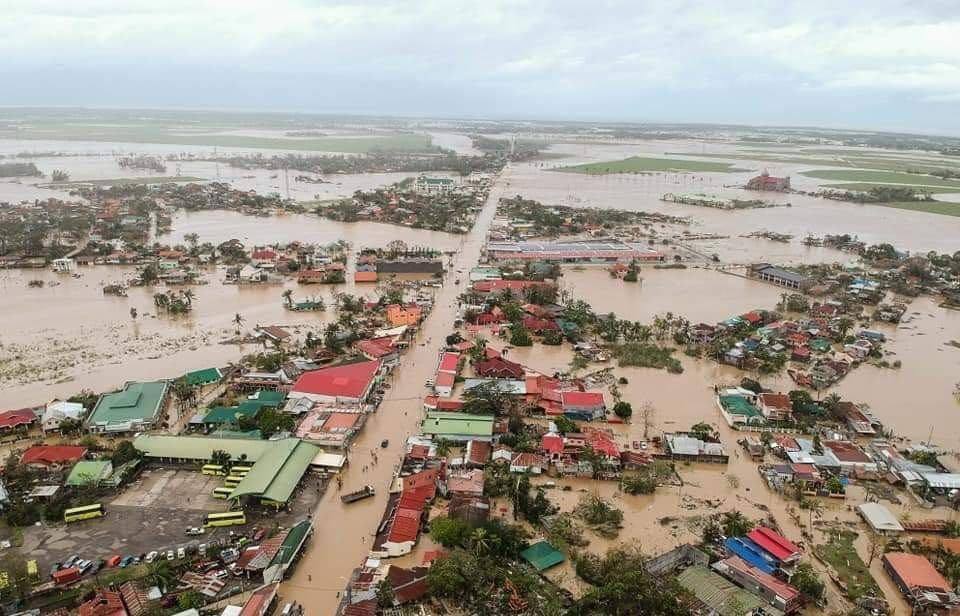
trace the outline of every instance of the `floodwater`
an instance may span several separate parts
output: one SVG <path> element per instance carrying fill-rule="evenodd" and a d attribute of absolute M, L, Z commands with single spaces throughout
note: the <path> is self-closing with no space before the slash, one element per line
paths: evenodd
<path fill-rule="evenodd" d="M 741 257 L 757 256 L 772 259 L 784 256 L 792 260 L 814 262 L 823 255 L 799 244 L 806 235 L 849 233 L 868 243 L 889 242 L 903 249 L 925 253 L 930 250 L 952 253 L 960 247 L 960 218 L 884 207 L 847 203 L 793 194 L 759 193 L 733 188 L 768 166 L 772 174 L 788 174 L 795 189 L 816 190 L 817 180 L 799 175 L 799 171 L 823 166 L 793 164 L 773 166 L 736 160 L 736 166 L 750 171 L 733 173 L 674 173 L 589 175 L 554 171 L 559 167 L 582 163 L 621 159 L 631 156 L 663 156 L 666 151 L 690 151 L 700 146 L 692 142 L 653 142 L 640 145 L 603 145 L 557 144 L 552 149 L 572 156 L 546 165 L 537 162 L 515 165 L 510 192 L 548 204 L 653 211 L 691 217 L 696 221 L 689 229 L 694 233 L 714 233 L 735 237 L 747 233 L 765 230 L 795 235 L 794 243 L 770 247 L 760 240 L 745 239 L 730 243 L 747 245 Z M 781 207 L 729 211 L 659 201 L 662 194 L 671 193 L 704 193 L 742 199 L 760 198 L 777 203 L 790 203 L 792 207 Z M 762 249 L 749 248 L 758 244 Z"/>
<path fill-rule="evenodd" d="M 282 585 L 284 599 L 311 606 L 315 614 L 333 614 L 342 590 L 352 570 L 361 563 L 369 549 L 385 505 L 395 465 L 399 460 L 406 437 L 419 432 L 425 381 L 435 372 L 439 345 L 452 330 L 459 287 L 449 283 L 459 275 L 456 270 L 465 270 L 476 264 L 493 216 L 496 202 L 503 193 L 504 181 L 494 187 L 473 231 L 468 235 L 443 288 L 437 293 L 435 308 L 425 321 L 414 346 L 405 354 L 391 381 L 392 386 L 376 413 L 369 418 L 360 436 L 354 441 L 349 454 L 349 464 L 343 472 L 343 492 L 353 491 L 369 483 L 377 489 L 376 497 L 343 506 L 336 489 L 330 488 L 315 511 L 315 534 L 293 577 Z M 387 437 L 391 443 L 386 450 L 380 449 L 379 442 Z M 376 450 L 380 464 L 372 465 L 371 450 Z"/>
<path fill-rule="evenodd" d="M 178 320 L 153 316 L 152 289 L 131 289 L 129 298 L 103 297 L 99 286 L 128 276 L 130 269 L 101 266 L 80 269 L 78 279 L 42 271 L 0 270 L 0 311 L 5 326 L 0 338 L 0 386 L 5 408 L 38 403 L 85 388 L 104 390 L 131 379 L 164 378 L 189 370 L 231 362 L 259 347 L 218 344 L 233 335 L 233 316 L 243 314 L 247 331 L 257 324 L 294 325 L 301 336 L 324 323 L 328 313 L 288 313 L 281 305 L 282 286 L 244 287 L 221 285 L 222 271 L 207 272 L 208 285 L 197 287 L 194 314 Z M 850 232 L 869 242 L 888 241 L 909 250 L 957 251 L 960 219 L 879 207 L 861 206 L 790 195 L 763 195 L 791 202 L 794 206 L 734 212 L 659 202 L 663 192 L 704 192 L 743 197 L 722 183 L 741 183 L 750 175 L 691 174 L 588 176 L 550 171 L 551 162 L 512 165 L 499 180 L 471 235 L 457 236 L 367 223 L 341 224 L 302 214 L 253 219 L 231 212 L 177 213 L 172 234 L 158 240 L 174 244 L 193 231 L 204 241 L 217 242 L 236 237 L 247 244 L 293 241 L 326 242 L 344 238 L 359 246 L 384 244 L 393 239 L 459 252 L 454 270 L 465 270 L 476 263 L 498 196 L 519 194 L 548 203 L 658 211 L 694 217 L 690 232 L 729 235 L 729 240 L 692 240 L 684 244 L 704 254 L 717 253 L 724 263 L 847 261 L 850 255 L 800 244 L 803 235 Z M 654 497 L 618 495 L 614 485 L 563 479 L 573 490 L 549 494 L 568 511 L 585 488 L 615 500 L 627 515 L 621 537 L 612 542 L 591 536 L 591 549 L 599 552 L 619 541 L 638 541 L 651 553 L 697 538 L 697 517 L 708 511 L 738 509 L 754 519 L 772 514 L 790 539 L 799 540 L 808 517 L 765 488 L 752 462 L 735 453 L 738 435 L 725 426 L 713 402 L 713 384 L 739 382 L 743 372 L 677 354 L 685 369 L 681 375 L 640 368 L 616 369 L 629 380 L 620 393 L 636 407 L 648 400 L 657 410 L 652 434 L 685 429 L 704 419 L 715 425 L 733 456 L 728 467 L 681 466 L 684 488 L 661 488 Z M 458 288 L 450 283 L 456 272 L 449 273 L 417 343 L 404 357 L 385 400 L 355 443 L 343 475 L 346 492 L 373 483 L 377 497 L 343 507 L 334 488 L 325 495 L 314 514 L 316 533 L 300 566 L 282 590 L 284 597 L 311 606 L 314 614 L 332 613 L 351 570 L 364 558 L 383 509 L 392 472 L 406 436 L 417 432 L 422 412 L 423 383 L 433 372 L 442 338 L 451 331 Z M 960 350 L 944 343 L 960 337 L 960 313 L 939 308 L 928 298 L 914 300 L 901 326 L 878 326 L 891 337 L 886 347 L 904 366 L 898 370 L 860 366 L 834 388 L 846 398 L 865 403 L 895 434 L 915 440 L 929 438 L 948 449 L 960 450 L 960 409 L 950 393 L 960 377 Z M 600 310 L 643 322 L 669 311 L 696 321 L 714 322 L 756 307 L 773 307 L 781 293 L 779 288 L 699 266 L 680 271 L 644 268 L 636 285 L 612 279 L 602 268 L 565 269 L 562 285 Z M 121 177 L 120 170 L 105 144 L 0 142 L 0 151 L 51 150 L 92 153 L 85 157 L 51 159 L 41 168 L 68 168 L 76 178 Z M 691 149 L 674 141 L 636 145 L 557 145 L 552 149 L 572 155 L 564 164 Z M 512 358 L 547 374 L 568 368 L 570 349 L 540 346 L 510 350 Z M 390 183 L 391 177 L 338 177 L 339 184 L 290 185 L 291 196 L 349 195 L 354 189 Z M 283 177 L 219 167 L 220 178 L 263 192 L 285 192 Z M 795 234 L 795 241 L 785 244 L 737 236 L 762 229 Z M 853 521 L 855 517 L 843 503 L 829 502 L 823 520 Z M 954 512 L 917 510 L 908 503 L 893 508 L 917 518 L 954 518 Z M 183 163 L 181 174 L 215 178 L 217 165 Z M 318 293 L 328 300 L 334 287 L 299 287 L 289 282 L 299 298 Z M 616 428 L 625 443 L 642 437 L 642 426 L 636 423 Z M 889 599 L 898 597 L 876 560 L 872 568 Z M 792 388 L 788 377 L 763 378 L 765 386 L 784 391 Z M 166 153 L 171 146 L 127 146 L 126 152 Z M 26 284 L 29 279 L 58 280 L 61 285 L 32 290 Z M 11 191 L 24 191 L 24 185 L 0 183 L 0 202 Z M 42 358 L 24 369 L 10 369 L 11 363 L 29 361 L 37 354 Z M 795 173 L 797 166 L 771 166 L 771 173 Z M 863 502 L 862 494 L 853 487 L 848 503 Z M 378 450 L 380 464 L 370 467 L 372 449 Z M 660 236 L 676 233 L 678 228 L 663 226 Z M 128 313 L 133 306 L 141 313 L 135 322 Z M 378 448 L 383 438 L 391 440 L 386 452 Z M 795 175 L 801 189 L 809 181 Z"/>

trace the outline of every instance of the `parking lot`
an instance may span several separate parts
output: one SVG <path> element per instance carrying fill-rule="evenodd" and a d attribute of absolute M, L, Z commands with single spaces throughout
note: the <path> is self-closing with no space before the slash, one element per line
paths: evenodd
<path fill-rule="evenodd" d="M 231 531 L 245 533 L 257 525 L 268 528 L 274 525 L 289 526 L 309 515 L 322 493 L 325 484 L 316 477 L 307 476 L 288 510 L 260 517 L 257 513 L 248 513 L 249 523 L 243 527 L 210 528 L 201 536 L 187 536 L 185 530 L 191 527 L 202 527 L 204 514 L 228 510 L 229 502 L 212 498 L 212 489 L 222 486 L 222 479 L 192 471 L 167 468 L 152 468 L 145 471 L 117 497 L 104 502 L 107 514 L 102 518 L 67 524 L 36 526 L 24 529 L 23 552 L 37 560 L 42 573 L 49 572 L 51 566 L 74 554 L 93 561 L 115 555 L 140 555 L 154 550 L 163 551 L 227 539 Z"/>

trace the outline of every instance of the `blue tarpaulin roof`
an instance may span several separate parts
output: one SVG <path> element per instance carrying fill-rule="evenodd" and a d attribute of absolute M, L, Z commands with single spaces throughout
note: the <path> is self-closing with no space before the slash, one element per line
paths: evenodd
<path fill-rule="evenodd" d="M 725 540 L 725 547 L 727 551 L 739 557 L 750 565 L 768 574 L 773 574 L 777 567 L 771 556 L 750 539 L 746 537 L 732 537 Z"/>

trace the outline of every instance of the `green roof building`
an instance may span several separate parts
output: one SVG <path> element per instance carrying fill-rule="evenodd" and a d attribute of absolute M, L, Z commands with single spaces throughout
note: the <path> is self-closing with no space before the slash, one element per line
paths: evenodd
<path fill-rule="evenodd" d="M 71 486 L 81 486 L 98 485 L 103 481 L 109 478 L 113 472 L 113 466 L 110 460 L 81 460 L 76 463 L 70 473 L 66 481 L 66 485 Z"/>
<path fill-rule="evenodd" d="M 180 462 L 193 462 L 199 465 L 209 462 L 215 451 L 221 450 L 229 454 L 232 460 L 252 463 L 252 468 L 233 491 L 231 498 L 249 496 L 268 500 L 281 505 L 288 501 L 316 455 L 320 452 L 320 448 L 296 438 L 268 441 L 244 439 L 155 435 L 141 435 L 134 440 L 134 445 L 145 457 L 163 461 Z"/>
<path fill-rule="evenodd" d="M 109 433 L 117 433 L 141 431 L 152 427 L 159 421 L 169 387 L 167 381 L 155 381 L 151 382 L 127 382 L 121 391 L 102 395 L 86 421 L 86 425 L 92 432 Z"/>
<path fill-rule="evenodd" d="M 683 570 L 677 577 L 678 582 L 702 603 L 722 616 L 736 616 L 747 613 L 752 613 L 759 608 L 763 608 L 765 614 L 772 616 L 783 616 L 782 612 L 772 607 L 759 597 L 737 586 L 723 577 L 702 565 L 696 565 Z"/>
<path fill-rule="evenodd" d="M 183 377 L 187 384 L 193 386 L 200 386 L 219 382 L 223 378 L 223 374 L 219 368 L 208 368 L 186 373 Z"/>
<path fill-rule="evenodd" d="M 422 434 L 457 442 L 463 442 L 471 440 L 477 440 L 492 441 L 494 417 L 490 415 L 478 415 L 454 412 L 428 411 L 427 415 L 421 426 Z"/>
<path fill-rule="evenodd" d="M 563 554 L 546 541 L 539 541 L 519 554 L 540 572 L 544 571 L 565 561 Z"/>

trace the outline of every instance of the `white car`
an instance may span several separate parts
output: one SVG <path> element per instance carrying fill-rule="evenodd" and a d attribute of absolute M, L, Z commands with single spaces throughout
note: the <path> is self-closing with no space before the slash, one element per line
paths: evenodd
<path fill-rule="evenodd" d="M 205 529 L 200 527 L 191 527 L 186 530 L 186 535 L 190 536 L 201 535 L 205 534 Z"/>
<path fill-rule="evenodd" d="M 185 548 L 181 547 L 177 549 L 177 558 L 180 559 L 184 559 L 186 556 Z"/>
<path fill-rule="evenodd" d="M 152 562 L 157 559 L 158 555 L 158 552 L 154 550 L 146 554 L 144 561 L 148 563 Z"/>
<path fill-rule="evenodd" d="M 174 550 L 168 550 L 166 553 L 166 560 L 171 561 L 175 559 L 175 555 L 173 551 Z"/>

